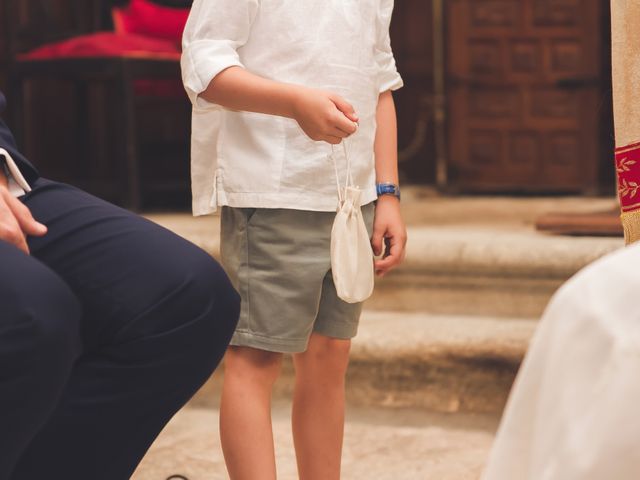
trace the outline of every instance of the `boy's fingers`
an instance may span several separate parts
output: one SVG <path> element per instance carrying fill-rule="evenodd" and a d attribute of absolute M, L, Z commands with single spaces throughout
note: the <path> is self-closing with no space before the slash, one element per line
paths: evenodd
<path fill-rule="evenodd" d="M 342 139 L 341 137 L 330 135 L 328 135 L 324 137 L 323 136 L 322 140 L 333 145 L 337 145 L 341 143 Z"/>
<path fill-rule="evenodd" d="M 391 245 L 389 249 L 386 257 L 380 260 L 376 260 L 375 265 L 376 271 L 381 271 L 385 273 L 392 268 L 400 264 L 402 260 L 403 250 L 402 245 L 399 243 L 391 241 Z"/>
<path fill-rule="evenodd" d="M 383 258 L 385 258 L 389 256 L 390 255 L 391 245 L 392 239 L 386 236 L 384 238 L 384 253 Z"/>
<path fill-rule="evenodd" d="M 386 272 L 395 266 L 399 263 L 399 259 L 391 254 L 383 259 L 375 261 L 375 269 L 378 271 Z"/>
<path fill-rule="evenodd" d="M 341 97 L 337 95 L 331 95 L 330 98 L 337 108 L 352 122 L 358 122 L 359 119 L 352 105 L 345 100 Z"/>
<path fill-rule="evenodd" d="M 371 245 L 375 256 L 378 256 L 382 254 L 382 249 L 384 230 L 375 228 L 375 225 L 374 230 L 371 240 Z"/>
<path fill-rule="evenodd" d="M 335 123 L 335 127 L 348 135 L 351 135 L 357 131 L 357 124 L 352 121 L 346 117 L 342 115 L 338 115 Z"/>
<path fill-rule="evenodd" d="M 350 136 L 351 134 L 344 131 L 336 127 L 330 132 L 330 135 L 335 136 L 341 138 L 346 138 Z"/>

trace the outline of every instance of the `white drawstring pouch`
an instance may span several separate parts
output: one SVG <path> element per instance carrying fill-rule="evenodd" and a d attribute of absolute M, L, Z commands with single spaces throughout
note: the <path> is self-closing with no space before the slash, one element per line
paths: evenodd
<path fill-rule="evenodd" d="M 335 168 L 338 191 L 338 208 L 331 232 L 331 264 L 333 280 L 339 297 L 347 303 L 357 303 L 362 302 L 371 296 L 374 286 L 374 274 L 373 253 L 368 232 L 362 214 L 360 204 L 361 189 L 353 184 L 350 167 L 350 162 L 344 139 L 342 143 L 347 164 L 345 187 L 341 188 L 335 152 L 332 146 L 332 156 Z"/>

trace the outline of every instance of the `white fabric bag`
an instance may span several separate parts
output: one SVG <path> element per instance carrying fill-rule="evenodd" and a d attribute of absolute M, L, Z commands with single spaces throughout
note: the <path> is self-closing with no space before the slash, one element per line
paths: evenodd
<path fill-rule="evenodd" d="M 353 184 L 350 168 L 350 161 L 344 139 L 342 143 L 347 165 L 345 188 L 341 188 L 335 152 L 332 146 L 332 156 L 335 168 L 339 204 L 331 235 L 331 264 L 333 280 L 339 297 L 347 303 L 359 303 L 370 297 L 374 287 L 374 274 L 373 253 L 368 232 L 362 216 L 360 204 L 361 189 Z"/>

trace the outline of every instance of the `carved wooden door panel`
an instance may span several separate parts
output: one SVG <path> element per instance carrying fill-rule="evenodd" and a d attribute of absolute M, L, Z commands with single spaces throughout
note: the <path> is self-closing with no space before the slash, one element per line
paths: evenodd
<path fill-rule="evenodd" d="M 601 2 L 597 0 L 447 0 L 448 43 L 447 47 L 448 105 L 448 167 L 450 182 L 462 190 L 545 191 L 591 191 L 597 183 L 600 130 L 598 112 L 601 93 Z"/>

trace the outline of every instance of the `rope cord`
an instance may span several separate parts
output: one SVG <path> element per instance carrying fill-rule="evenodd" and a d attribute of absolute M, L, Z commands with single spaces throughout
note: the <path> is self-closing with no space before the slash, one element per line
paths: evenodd
<path fill-rule="evenodd" d="M 341 143 L 343 147 L 344 156 L 347 162 L 347 166 L 345 184 L 344 190 L 345 194 L 348 187 L 354 185 L 351 169 L 351 161 L 348 152 L 345 138 Z M 338 196 L 340 204 L 342 204 L 344 200 L 343 190 L 340 185 L 340 179 L 339 172 L 337 164 L 336 155 L 335 145 L 331 144 L 331 156 L 333 161 L 336 178 L 336 183 L 338 192 Z"/>

